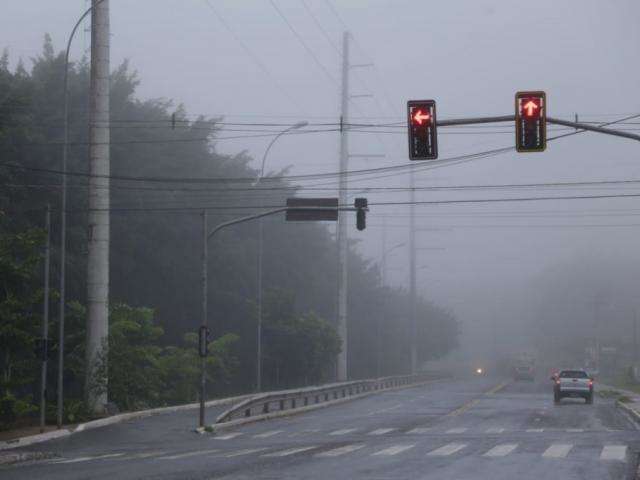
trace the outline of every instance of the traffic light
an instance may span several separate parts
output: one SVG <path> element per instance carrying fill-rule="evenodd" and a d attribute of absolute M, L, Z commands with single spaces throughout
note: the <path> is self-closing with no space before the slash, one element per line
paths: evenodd
<path fill-rule="evenodd" d="M 199 355 L 202 357 L 208 357 L 208 348 L 210 329 L 206 326 L 202 325 L 199 329 Z"/>
<path fill-rule="evenodd" d="M 356 216 L 356 226 L 359 231 L 365 230 L 366 226 L 366 213 L 368 205 L 368 202 L 366 198 L 356 198 L 354 204 L 355 208 L 357 209 Z"/>
<path fill-rule="evenodd" d="M 407 111 L 409 150 L 409 160 L 428 160 L 437 159 L 438 155 L 436 123 L 436 104 L 434 100 L 412 100 L 407 102 Z"/>
<path fill-rule="evenodd" d="M 518 152 L 539 152 L 546 150 L 546 112 L 547 108 L 546 103 L 546 94 L 542 91 L 533 91 L 531 92 L 517 92 L 515 98 L 516 140 L 516 148 Z"/>

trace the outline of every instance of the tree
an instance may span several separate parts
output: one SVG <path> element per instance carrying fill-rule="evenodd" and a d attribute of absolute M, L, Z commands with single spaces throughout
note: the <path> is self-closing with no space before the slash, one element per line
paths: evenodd
<path fill-rule="evenodd" d="M 321 382 L 329 378 L 330 370 L 340 349 L 341 341 L 335 329 L 311 311 L 301 315 L 295 311 L 293 292 L 281 290 L 268 290 L 265 295 L 264 308 L 264 372 L 267 383 L 271 383 L 276 388 L 310 384 Z"/>
<path fill-rule="evenodd" d="M 35 379 L 39 363 L 34 351 L 39 330 L 41 328 L 42 290 L 39 284 L 38 268 L 40 263 L 42 245 L 44 236 L 42 230 L 32 229 L 23 233 L 13 234 L 5 231 L 3 221 L 0 225 L 0 347 L 0 400 L 2 410 L 3 424 L 13 420 L 18 409 L 23 415 L 32 410 L 29 406 L 30 388 Z M 27 401 L 19 402 L 15 399 L 22 396 Z"/>

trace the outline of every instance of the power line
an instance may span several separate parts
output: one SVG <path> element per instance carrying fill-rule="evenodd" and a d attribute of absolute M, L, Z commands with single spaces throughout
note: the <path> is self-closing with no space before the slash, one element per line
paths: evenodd
<path fill-rule="evenodd" d="M 281 18 L 303 47 L 316 64 L 323 72 L 334 84 L 338 85 L 338 82 L 328 70 L 320 61 L 315 54 L 311 49 L 306 43 L 302 37 L 292 25 L 284 14 L 276 4 L 274 0 L 269 0 L 269 2 L 276 11 Z"/>
<path fill-rule="evenodd" d="M 417 165 L 413 163 L 383 167 L 355 170 L 300 175 L 265 177 L 262 182 L 294 180 L 306 180 L 338 177 L 342 175 L 366 175 L 384 172 L 403 171 L 412 169 L 421 170 L 435 167 L 462 159 L 478 158 L 484 156 L 511 151 L 516 147 L 503 147 L 503 148 L 468 154 L 441 160 L 428 165 Z M 93 175 L 83 172 L 67 171 L 66 175 L 71 176 L 95 178 L 108 178 L 114 180 L 143 182 L 199 184 L 214 183 L 253 183 L 256 179 L 252 177 L 211 177 L 207 178 L 189 177 L 178 177 L 174 178 L 113 175 L 105 176 Z M 62 175 L 66 174 L 59 170 L 25 166 L 13 164 L 6 162 L 0 162 L 0 167 L 4 167 L 30 171 Z"/>
<path fill-rule="evenodd" d="M 293 103 L 300 112 L 304 112 L 304 109 L 290 93 L 285 89 L 261 60 L 249 47 L 230 25 L 216 8 L 211 4 L 209 0 L 204 0 L 205 3 L 214 14 L 222 25 L 226 29 L 245 52 L 263 72 L 266 75 L 270 78 L 280 93 Z"/>

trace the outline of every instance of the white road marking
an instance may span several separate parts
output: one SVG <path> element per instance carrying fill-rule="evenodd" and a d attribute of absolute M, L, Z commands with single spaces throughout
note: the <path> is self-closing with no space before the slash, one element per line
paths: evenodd
<path fill-rule="evenodd" d="M 569 453 L 574 446 L 571 444 L 553 444 L 543 452 L 542 456 L 548 458 L 565 458 Z"/>
<path fill-rule="evenodd" d="M 605 445 L 601 453 L 600 458 L 602 460 L 618 460 L 622 461 L 626 460 L 627 446 L 623 445 Z"/>
<path fill-rule="evenodd" d="M 327 451 L 319 453 L 314 456 L 318 457 L 335 457 L 356 451 L 364 447 L 366 444 L 351 444 L 353 445 L 348 445 Z"/>
<path fill-rule="evenodd" d="M 428 427 L 418 427 L 420 428 L 415 428 L 405 433 L 410 434 L 422 434 L 430 432 L 432 429 Z"/>
<path fill-rule="evenodd" d="M 142 459 L 151 457 L 156 456 L 163 455 L 167 453 L 166 451 L 153 451 L 149 452 L 145 452 L 128 456 L 124 459 L 130 460 L 131 459 Z"/>
<path fill-rule="evenodd" d="M 104 459 L 113 458 L 119 457 L 124 455 L 124 453 L 115 453 L 113 454 L 109 454 L 94 456 L 80 457 L 72 459 L 59 461 L 54 463 L 64 464 L 77 463 L 88 461 Z"/>
<path fill-rule="evenodd" d="M 500 457 L 508 455 L 518 447 L 518 444 L 502 444 L 494 447 L 485 453 L 484 456 L 491 457 Z"/>
<path fill-rule="evenodd" d="M 317 448 L 318 448 L 317 444 L 312 446 L 299 447 L 271 453 L 262 455 L 264 457 L 283 457 L 288 456 Z"/>
<path fill-rule="evenodd" d="M 282 433 L 282 430 L 272 430 L 274 431 L 270 431 L 259 434 L 254 435 L 253 438 L 266 438 Z"/>
<path fill-rule="evenodd" d="M 390 432 L 396 430 L 395 428 L 382 428 L 369 432 L 368 436 L 369 435 L 382 435 Z"/>
<path fill-rule="evenodd" d="M 217 436 L 213 437 L 213 439 L 218 440 L 227 440 L 235 438 L 243 434 L 239 432 L 234 432 L 236 433 L 230 433 L 225 435 Z"/>
<path fill-rule="evenodd" d="M 573 428 L 566 429 L 566 432 L 571 433 L 579 433 L 584 432 L 584 429 L 574 428 Z"/>
<path fill-rule="evenodd" d="M 541 428 L 529 428 L 531 429 L 527 429 L 526 432 L 531 433 L 541 433 L 545 430 Z"/>
<path fill-rule="evenodd" d="M 444 433 L 451 434 L 458 434 L 463 433 L 467 431 L 467 428 L 455 428 L 448 430 Z"/>
<path fill-rule="evenodd" d="M 311 430 L 305 430 L 293 433 L 288 435 L 289 438 L 296 437 L 302 435 L 306 435 L 312 433 L 317 433 L 321 431 L 318 429 L 313 429 Z"/>
<path fill-rule="evenodd" d="M 351 428 L 349 429 L 342 429 L 331 432 L 329 435 L 338 436 L 347 434 L 353 432 L 357 430 L 356 428 Z"/>
<path fill-rule="evenodd" d="M 264 447 L 262 448 L 257 448 L 247 449 L 241 450 L 224 455 L 222 456 L 226 458 L 231 458 L 260 452 L 267 450 L 268 448 Z"/>
<path fill-rule="evenodd" d="M 392 456 L 400 453 L 415 447 L 412 443 L 411 445 L 395 445 L 377 452 L 372 454 L 374 456 Z"/>
<path fill-rule="evenodd" d="M 486 430 L 486 433 L 502 433 L 506 430 L 503 428 L 490 428 Z"/>
<path fill-rule="evenodd" d="M 215 450 L 205 450 L 195 451 L 178 454 L 167 456 L 158 457 L 159 460 L 172 460 L 191 457 L 193 456 L 204 455 L 218 452 L 219 450 L 213 449 Z"/>
<path fill-rule="evenodd" d="M 446 445 L 432 451 L 427 454 L 429 456 L 446 456 L 451 455 L 463 449 L 468 445 L 465 444 L 451 443 Z"/>
<path fill-rule="evenodd" d="M 369 416 L 394 410 L 399 408 L 402 407 L 402 404 L 398 404 L 391 407 L 370 412 L 366 415 L 370 415 Z"/>

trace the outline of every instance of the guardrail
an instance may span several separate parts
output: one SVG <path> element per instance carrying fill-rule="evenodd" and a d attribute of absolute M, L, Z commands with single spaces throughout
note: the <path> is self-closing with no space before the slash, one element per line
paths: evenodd
<path fill-rule="evenodd" d="M 320 386 L 266 393 L 257 395 L 243 401 L 219 415 L 215 421 L 216 425 L 223 424 L 231 421 L 266 415 L 329 403 L 348 398 L 383 390 L 412 386 L 435 380 L 444 379 L 445 375 L 429 372 L 419 374 L 387 377 L 331 384 Z"/>

